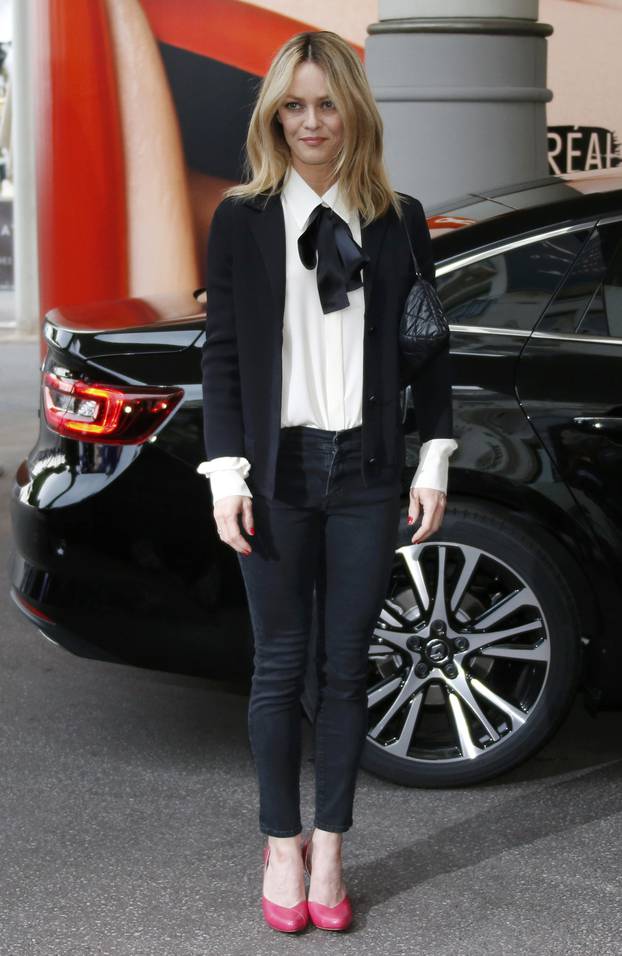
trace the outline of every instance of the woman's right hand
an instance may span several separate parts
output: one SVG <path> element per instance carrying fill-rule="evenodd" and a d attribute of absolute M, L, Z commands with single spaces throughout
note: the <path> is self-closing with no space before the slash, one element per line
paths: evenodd
<path fill-rule="evenodd" d="M 242 526 L 249 535 L 254 535 L 254 523 L 252 505 L 252 499 L 247 495 L 230 495 L 222 498 L 214 504 L 214 516 L 219 536 L 222 541 L 230 546 L 235 550 L 246 555 L 250 554 L 252 549 L 241 533 L 238 519 L 238 515 L 242 512 Z"/>

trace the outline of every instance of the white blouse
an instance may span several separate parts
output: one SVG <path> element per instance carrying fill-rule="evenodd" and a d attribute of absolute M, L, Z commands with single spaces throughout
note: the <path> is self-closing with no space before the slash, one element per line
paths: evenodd
<path fill-rule="evenodd" d="M 282 356 L 281 426 L 305 425 L 330 430 L 340 430 L 362 425 L 362 393 L 364 326 L 364 287 L 348 292 L 349 306 L 342 310 L 326 314 L 322 312 L 317 283 L 317 267 L 308 271 L 300 260 L 297 243 L 311 213 L 320 201 L 330 207 L 348 223 L 355 241 L 361 245 L 361 229 L 358 211 L 346 205 L 337 181 L 320 197 L 294 167 L 289 166 L 281 193 L 285 225 L 286 255 L 286 277 Z M 195 469 L 210 478 L 213 503 L 229 495 L 252 495 L 245 480 L 251 470 L 250 462 L 244 457 L 224 456 L 201 462 Z M 418 465 L 410 487 L 425 487 L 446 491 L 448 478 L 448 458 L 459 446 L 454 438 L 429 439 L 421 445 Z"/>

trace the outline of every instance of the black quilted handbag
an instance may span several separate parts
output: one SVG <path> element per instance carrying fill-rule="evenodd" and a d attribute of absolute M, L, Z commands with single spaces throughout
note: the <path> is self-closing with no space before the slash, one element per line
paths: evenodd
<path fill-rule="evenodd" d="M 419 371 L 424 365 L 448 344 L 450 332 L 449 325 L 444 309 L 434 285 L 424 278 L 419 269 L 406 223 L 404 220 L 405 229 L 417 277 L 407 297 L 399 326 L 399 348 L 410 373 Z"/>

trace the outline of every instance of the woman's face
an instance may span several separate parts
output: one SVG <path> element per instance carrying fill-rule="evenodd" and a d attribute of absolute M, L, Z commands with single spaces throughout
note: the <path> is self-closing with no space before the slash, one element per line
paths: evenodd
<path fill-rule="evenodd" d="M 290 149 L 293 165 L 300 173 L 311 172 L 317 175 L 325 165 L 337 155 L 342 147 L 344 134 L 343 123 L 334 103 L 329 97 L 323 70 L 314 62 L 306 61 L 296 67 L 291 84 L 278 109 L 277 116 L 282 126 L 285 139 Z"/>

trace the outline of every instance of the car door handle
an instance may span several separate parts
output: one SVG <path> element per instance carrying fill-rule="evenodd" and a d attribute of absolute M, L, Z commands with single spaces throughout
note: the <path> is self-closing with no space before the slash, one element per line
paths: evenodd
<path fill-rule="evenodd" d="M 608 416 L 574 416 L 572 422 L 584 430 L 596 433 L 612 434 L 622 433 L 622 417 Z"/>

